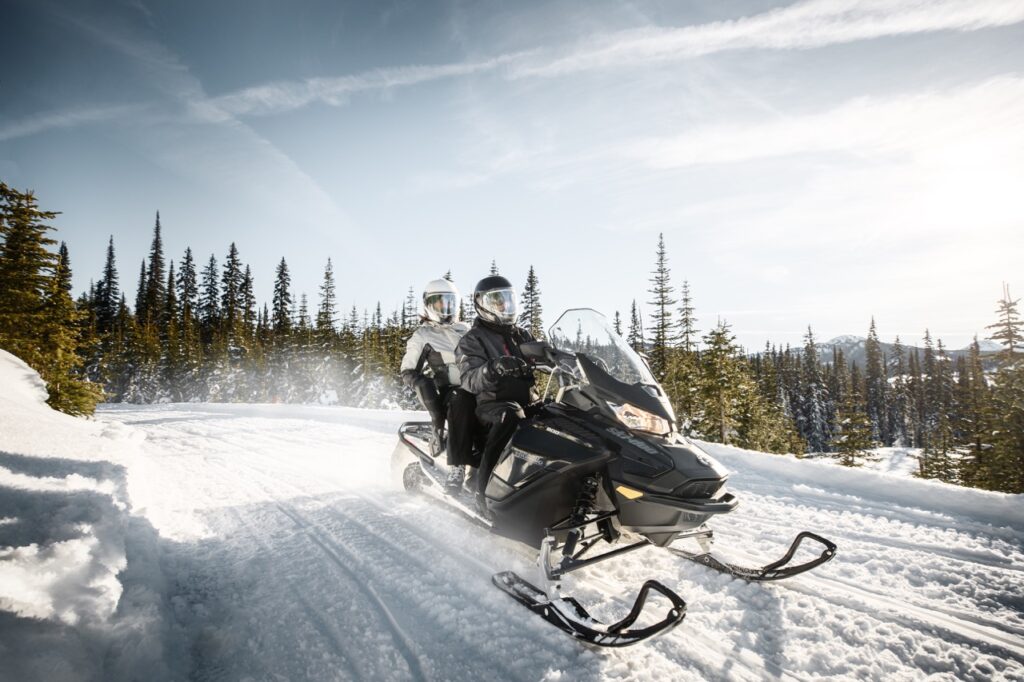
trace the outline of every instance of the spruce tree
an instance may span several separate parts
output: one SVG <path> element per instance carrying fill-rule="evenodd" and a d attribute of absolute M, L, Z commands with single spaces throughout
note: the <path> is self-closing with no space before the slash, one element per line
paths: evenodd
<path fill-rule="evenodd" d="M 892 444 L 899 446 L 906 446 L 910 444 L 911 428 L 910 430 L 908 411 L 910 400 L 904 347 L 897 335 L 893 345 L 892 356 L 894 363 L 893 377 L 888 404 L 889 415 L 888 419 L 892 436 Z"/>
<path fill-rule="evenodd" d="M 648 303 L 655 309 L 652 315 L 653 323 L 650 354 L 651 368 L 656 378 L 660 380 L 665 378 L 668 368 L 669 342 L 672 335 L 672 307 L 676 302 L 671 296 L 670 272 L 663 236 L 659 234 L 655 268 L 650 279 L 651 287 L 648 291 L 653 297 Z"/>
<path fill-rule="evenodd" d="M 631 305 L 631 314 L 629 330 L 626 340 L 629 345 L 638 353 L 645 353 L 645 343 L 642 325 L 635 298 Z"/>
<path fill-rule="evenodd" d="M 40 347 L 39 334 L 47 322 L 44 304 L 51 294 L 58 258 L 46 248 L 57 243 L 46 234 L 55 228 L 46 224 L 60 213 L 40 210 L 33 192 L 20 192 L 0 182 L 0 223 L 3 227 L 4 240 L 0 246 L 0 346 L 16 355 L 38 371 L 48 361 Z"/>
<path fill-rule="evenodd" d="M 202 278 L 199 319 L 200 319 L 201 339 L 204 346 L 208 346 L 212 343 L 221 323 L 221 315 L 219 285 L 219 269 L 215 256 L 211 254 L 208 262 L 202 273 Z"/>
<path fill-rule="evenodd" d="M 48 394 L 47 402 L 51 407 L 73 415 L 89 415 L 93 413 L 96 404 L 103 396 L 98 386 L 89 382 L 84 378 L 82 368 L 83 362 L 79 354 L 80 346 L 80 332 L 78 324 L 83 316 L 77 309 L 71 296 L 71 274 L 70 261 L 66 245 L 62 242 L 59 247 L 57 262 L 43 304 L 43 315 L 38 333 L 41 364 L 35 367 L 46 383 Z"/>
<path fill-rule="evenodd" d="M 875 446 L 876 440 L 873 434 L 873 425 L 866 411 L 866 399 L 862 394 L 861 382 L 859 378 L 859 371 L 854 364 L 855 373 L 851 376 L 848 390 L 845 393 L 837 410 L 836 427 L 832 442 L 839 459 L 840 464 L 850 467 L 860 466 L 868 455 L 868 450 Z"/>
<path fill-rule="evenodd" d="M 150 252 L 145 294 L 145 313 L 142 322 L 158 324 L 163 322 L 162 317 L 165 309 L 166 287 L 166 267 L 163 253 L 160 218 L 157 211 Z"/>
<path fill-rule="evenodd" d="M 139 323 L 148 318 L 146 305 L 148 296 L 147 293 L 148 279 L 145 258 L 141 263 L 137 287 L 135 305 L 135 315 L 136 319 Z"/>
<path fill-rule="evenodd" d="M 332 261 L 328 258 L 320 288 L 320 301 L 316 321 L 316 328 L 322 342 L 330 341 L 336 329 L 335 325 L 336 317 L 336 292 Z"/>
<path fill-rule="evenodd" d="M 116 268 L 114 243 L 112 234 L 109 239 L 102 279 L 97 286 L 95 295 L 97 332 L 102 335 L 109 334 L 113 327 L 117 314 L 121 294 L 119 284 L 118 272 Z"/>
<path fill-rule="evenodd" d="M 696 342 L 700 331 L 696 327 L 695 309 L 693 304 L 688 281 L 684 280 L 681 291 L 681 296 L 679 310 L 680 318 L 678 323 L 679 327 L 679 338 L 680 346 L 683 351 L 688 353 L 696 350 Z"/>
<path fill-rule="evenodd" d="M 163 351 L 161 359 L 161 372 L 164 392 L 171 401 L 180 403 L 183 399 L 183 393 L 181 383 L 181 374 L 185 364 L 185 352 L 182 340 L 179 321 L 180 312 L 176 293 L 174 264 L 171 260 L 168 271 L 163 313 L 161 317 L 165 321 L 163 327 Z"/>
<path fill-rule="evenodd" d="M 1024 323 L 1017 308 L 1020 299 L 1012 299 L 1009 290 L 1009 285 L 1004 283 L 1003 292 L 1003 298 L 999 301 L 997 310 L 998 320 L 995 324 L 989 325 L 985 328 L 994 330 L 989 339 L 1001 343 L 1004 347 L 1003 353 L 1005 361 L 1010 361 L 1018 352 L 1024 352 Z"/>
<path fill-rule="evenodd" d="M 221 300 L 222 322 L 224 333 L 234 346 L 241 336 L 244 304 L 243 298 L 244 272 L 236 244 L 232 241 L 223 269 L 221 280 Z"/>
<path fill-rule="evenodd" d="M 489 271 L 489 275 L 494 276 L 500 274 L 495 260 L 492 260 Z"/>
<path fill-rule="evenodd" d="M 539 281 L 531 264 L 522 297 L 523 307 L 519 320 L 519 325 L 527 329 L 537 339 L 544 339 L 544 334 L 542 316 L 542 307 L 540 299 Z"/>
<path fill-rule="evenodd" d="M 722 443 L 730 443 L 739 425 L 738 396 L 738 389 L 741 382 L 741 371 L 737 361 L 738 349 L 728 324 L 721 320 L 703 339 L 704 349 L 701 355 L 701 398 L 703 405 L 701 421 L 695 423 L 700 432 L 706 436 Z"/>
<path fill-rule="evenodd" d="M 801 388 L 800 404 L 797 413 L 797 423 L 801 435 L 807 443 L 810 450 L 814 452 L 822 452 L 828 449 L 830 439 L 829 426 L 830 417 L 829 396 L 821 374 L 816 345 L 812 330 L 808 326 L 801 365 Z"/>
<path fill-rule="evenodd" d="M 613 326 L 615 333 L 622 338 L 623 334 L 623 329 L 621 316 L 618 310 L 616 310 L 614 315 Z"/>
<path fill-rule="evenodd" d="M 866 357 L 865 366 L 865 391 L 864 396 L 866 412 L 871 425 L 871 439 L 887 445 L 892 445 L 892 430 L 889 423 L 888 398 L 888 377 L 885 365 L 884 354 L 877 334 L 874 317 L 872 317 L 868 335 L 865 344 Z"/>
<path fill-rule="evenodd" d="M 292 325 L 290 311 L 293 302 L 290 290 L 290 274 L 285 260 L 283 256 L 275 271 L 275 281 L 273 293 L 272 324 L 275 339 L 282 340 L 290 333 Z"/>

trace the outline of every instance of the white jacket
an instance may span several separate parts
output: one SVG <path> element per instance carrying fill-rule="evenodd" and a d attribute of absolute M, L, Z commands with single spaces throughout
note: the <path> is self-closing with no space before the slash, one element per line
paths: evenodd
<path fill-rule="evenodd" d="M 469 330 L 469 326 L 461 321 L 450 324 L 440 324 L 426 319 L 416 330 L 407 343 L 407 348 L 400 367 L 400 372 L 415 370 L 425 345 L 429 344 L 434 350 L 440 353 L 448 369 L 448 378 L 451 385 L 460 385 L 460 376 L 456 360 L 455 349 L 462 336 Z M 429 370 L 425 363 L 423 370 Z"/>

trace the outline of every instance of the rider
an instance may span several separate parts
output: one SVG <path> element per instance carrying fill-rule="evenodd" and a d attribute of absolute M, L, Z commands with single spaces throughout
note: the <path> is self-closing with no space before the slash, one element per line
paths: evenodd
<path fill-rule="evenodd" d="M 472 395 L 458 389 L 460 378 L 455 356 L 456 345 L 470 327 L 459 320 L 459 292 L 452 282 L 444 278 L 430 281 L 424 288 L 421 311 L 421 324 L 409 339 L 400 369 L 403 381 L 414 390 L 430 416 L 432 425 L 431 442 L 432 454 L 436 456 L 445 446 L 445 416 L 448 415 L 449 431 L 447 450 L 449 468 L 446 488 L 452 491 L 461 487 L 465 473 L 465 465 L 472 464 L 472 450 L 476 421 L 474 417 L 475 401 Z"/>
<path fill-rule="evenodd" d="M 516 292 L 505 277 L 494 275 L 482 279 L 474 290 L 474 307 L 478 315 L 472 327 L 459 342 L 456 352 L 463 389 L 475 395 L 477 401 L 476 416 L 489 429 L 481 460 L 477 485 L 477 504 L 484 505 L 484 494 L 489 476 L 501 451 L 525 415 L 524 410 L 533 397 L 534 375 L 519 349 L 521 343 L 532 341 L 533 337 L 526 329 L 516 326 Z"/>

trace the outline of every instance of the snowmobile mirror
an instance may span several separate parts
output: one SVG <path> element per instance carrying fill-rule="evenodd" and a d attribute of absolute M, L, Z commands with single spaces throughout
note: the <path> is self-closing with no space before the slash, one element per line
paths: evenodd
<path fill-rule="evenodd" d="M 519 349 L 525 359 L 534 363 L 551 363 L 553 360 L 551 352 L 551 347 L 545 341 L 533 341 L 520 344 Z"/>

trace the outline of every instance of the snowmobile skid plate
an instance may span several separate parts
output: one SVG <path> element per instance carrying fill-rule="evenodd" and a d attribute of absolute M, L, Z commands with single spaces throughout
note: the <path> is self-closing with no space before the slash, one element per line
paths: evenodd
<path fill-rule="evenodd" d="M 607 625 L 595 620 L 577 600 L 571 597 L 552 599 L 544 592 L 510 571 L 494 574 L 492 580 L 495 585 L 535 613 L 571 636 L 588 644 L 605 647 L 619 647 L 628 646 L 671 630 L 682 622 L 686 614 L 687 606 L 684 600 L 672 590 L 652 579 L 644 583 L 632 608 L 625 618 L 615 624 Z M 659 593 L 668 599 L 672 605 L 665 618 L 651 625 L 630 629 L 642 612 L 647 599 L 652 591 Z"/>
<path fill-rule="evenodd" d="M 695 553 L 673 547 L 667 547 L 670 551 L 682 557 L 716 570 L 750 582 L 760 582 L 784 579 L 810 570 L 832 559 L 836 552 L 836 544 L 816 534 L 805 531 L 798 534 L 783 557 L 777 561 L 760 568 L 752 568 L 740 566 L 717 559 L 708 552 Z M 801 544 L 806 539 L 814 540 L 824 546 L 821 555 L 805 563 L 789 566 L 790 562 Z"/>

